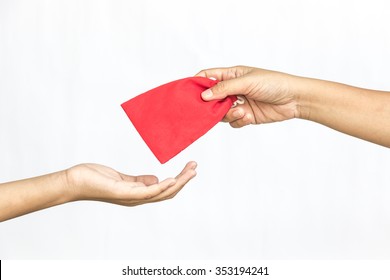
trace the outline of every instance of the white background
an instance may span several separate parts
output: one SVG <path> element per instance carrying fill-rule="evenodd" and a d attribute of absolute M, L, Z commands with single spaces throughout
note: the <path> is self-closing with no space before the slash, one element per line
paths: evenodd
<path fill-rule="evenodd" d="M 0 223 L 0 259 L 309 259 L 381 259 L 390 257 L 390 150 L 349 136 L 314 123 L 296 120 L 235 130 L 222 123 L 165 165 L 160 165 L 138 135 L 119 105 L 140 93 L 166 82 L 193 75 L 203 68 L 241 64 L 265 68 L 383 90 L 390 90 L 390 8 L 387 0 L 362 1 L 310 0 L 238 1 L 120 1 L 116 0 L 96 1 L 34 1 L 0 0 L 0 181 L 5 182 L 52 172 L 83 162 L 101 163 L 131 174 L 156 174 L 162 178 L 173 176 L 190 160 L 198 161 L 198 176 L 171 201 L 131 208 L 95 202 L 77 202 L 52 208 Z"/>

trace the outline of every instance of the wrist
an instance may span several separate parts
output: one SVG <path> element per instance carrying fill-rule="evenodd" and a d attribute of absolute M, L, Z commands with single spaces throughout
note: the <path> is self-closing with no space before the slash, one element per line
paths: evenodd
<path fill-rule="evenodd" d="M 318 85 L 319 80 L 303 77 L 297 77 L 298 80 L 294 83 L 294 87 L 292 90 L 297 105 L 297 118 L 308 120 L 312 120 L 313 108 L 316 102 L 316 96 L 318 91 L 317 88 L 321 85 Z"/>
<path fill-rule="evenodd" d="M 80 182 L 79 177 L 77 174 L 77 166 L 73 166 L 61 172 L 64 184 L 64 192 L 65 196 L 68 201 L 68 202 L 80 200 L 80 187 L 81 183 Z"/>

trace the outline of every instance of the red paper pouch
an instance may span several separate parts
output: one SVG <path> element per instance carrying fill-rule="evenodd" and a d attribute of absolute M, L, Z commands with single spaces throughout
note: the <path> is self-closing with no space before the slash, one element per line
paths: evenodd
<path fill-rule="evenodd" d="M 203 77 L 190 77 L 171 82 L 160 86 L 148 91 L 133 98 L 121 105 L 138 132 L 153 153 L 161 163 L 165 163 L 187 147 L 203 135 L 220 121 L 225 115 L 237 99 L 235 96 L 230 96 L 222 100 L 203 101 L 201 97 L 202 92 L 218 83 L 218 81 Z"/>

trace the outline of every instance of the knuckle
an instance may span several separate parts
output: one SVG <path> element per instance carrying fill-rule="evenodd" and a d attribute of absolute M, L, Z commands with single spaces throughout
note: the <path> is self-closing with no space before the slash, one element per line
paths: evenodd
<path fill-rule="evenodd" d="M 207 69 L 203 69 L 200 71 L 199 72 L 197 75 L 203 76 L 208 78 L 209 77 Z"/>
<path fill-rule="evenodd" d="M 223 93 L 227 90 L 227 86 L 225 82 L 219 82 L 213 89 L 213 93 L 215 94 L 219 94 Z"/>

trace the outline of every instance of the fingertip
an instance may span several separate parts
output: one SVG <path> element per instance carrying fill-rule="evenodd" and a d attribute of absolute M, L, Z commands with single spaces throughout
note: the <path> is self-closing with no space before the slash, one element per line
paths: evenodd
<path fill-rule="evenodd" d="M 188 164 L 189 167 L 194 170 L 197 168 L 197 162 L 193 161 L 190 161 Z"/>
<path fill-rule="evenodd" d="M 154 175 L 149 175 L 149 179 L 150 181 L 146 183 L 153 184 L 157 184 L 159 181 L 158 177 Z"/>
<path fill-rule="evenodd" d="M 191 178 L 193 178 L 197 175 L 197 171 L 194 169 L 189 172 L 191 172 L 190 175 L 191 173 Z"/>
<path fill-rule="evenodd" d="M 207 101 L 211 99 L 213 95 L 213 93 L 211 89 L 208 89 L 204 91 L 204 93 L 203 91 L 201 95 L 203 100 Z"/>

